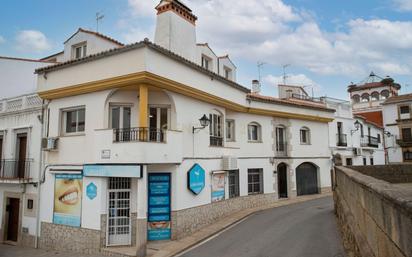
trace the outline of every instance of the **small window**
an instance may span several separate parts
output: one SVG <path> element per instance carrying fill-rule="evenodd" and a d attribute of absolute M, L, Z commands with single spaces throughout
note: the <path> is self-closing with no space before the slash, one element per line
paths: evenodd
<path fill-rule="evenodd" d="M 29 210 L 33 210 L 34 207 L 34 203 L 33 199 L 28 199 L 27 202 L 27 209 Z"/>
<path fill-rule="evenodd" d="M 380 95 L 378 92 L 373 92 L 371 95 L 371 100 L 374 101 L 379 101 Z"/>
<path fill-rule="evenodd" d="M 389 94 L 390 94 L 388 90 L 383 90 L 381 93 L 381 99 L 385 99 L 389 98 Z"/>
<path fill-rule="evenodd" d="M 87 44 L 85 43 L 84 43 L 77 45 L 73 46 L 73 59 L 79 59 L 85 57 L 87 54 Z"/>
<path fill-rule="evenodd" d="M 370 158 L 370 165 L 374 165 L 374 159 L 372 158 Z"/>
<path fill-rule="evenodd" d="M 301 144 L 310 144 L 310 130 L 307 128 L 302 128 L 300 131 L 300 140 Z"/>
<path fill-rule="evenodd" d="M 226 141 L 235 141 L 235 121 L 233 120 L 226 120 Z"/>
<path fill-rule="evenodd" d="M 412 151 L 411 153 L 408 149 L 408 151 L 406 151 L 403 153 L 404 159 L 404 161 L 412 161 Z"/>
<path fill-rule="evenodd" d="M 410 107 L 408 106 L 401 106 L 400 108 L 400 112 L 401 116 L 403 114 L 410 114 Z"/>
<path fill-rule="evenodd" d="M 412 129 L 410 128 L 402 128 L 402 140 L 405 142 L 411 142 L 412 140 Z"/>
<path fill-rule="evenodd" d="M 358 95 L 354 95 L 353 94 L 352 99 L 354 103 L 359 103 L 360 101 L 360 96 Z"/>
<path fill-rule="evenodd" d="M 363 158 L 363 165 L 366 166 L 367 164 L 367 159 L 365 158 Z"/>
<path fill-rule="evenodd" d="M 261 141 L 261 128 L 259 124 L 257 123 L 250 123 L 248 126 L 248 140 L 251 141 L 256 142 Z"/>
<path fill-rule="evenodd" d="M 230 68 L 226 67 L 224 67 L 224 74 L 226 79 L 232 79 L 232 70 Z"/>
<path fill-rule="evenodd" d="M 361 102 L 369 102 L 370 98 L 369 99 L 369 94 L 365 93 L 363 95 L 362 93 Z"/>
<path fill-rule="evenodd" d="M 83 132 L 85 131 L 85 108 L 77 108 L 79 109 L 74 109 L 63 111 L 63 125 L 64 133 L 67 134 Z"/>
<path fill-rule="evenodd" d="M 353 161 L 352 158 L 346 158 L 346 166 L 352 166 L 353 165 Z"/>
<path fill-rule="evenodd" d="M 232 198 L 237 197 L 240 195 L 239 192 L 239 171 L 237 170 L 231 170 L 233 171 L 229 171 L 228 176 L 229 186 L 228 184 L 229 190 L 229 198 Z"/>
<path fill-rule="evenodd" d="M 211 64 L 212 60 L 210 58 L 203 55 L 202 58 L 202 67 L 208 70 L 211 70 L 212 66 Z"/>
<path fill-rule="evenodd" d="M 256 194 L 262 194 L 263 192 L 263 169 L 248 169 L 248 193 L 249 195 Z"/>

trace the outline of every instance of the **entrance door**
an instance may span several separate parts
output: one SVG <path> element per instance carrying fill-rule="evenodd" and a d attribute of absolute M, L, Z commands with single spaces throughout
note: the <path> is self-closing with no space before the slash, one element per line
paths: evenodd
<path fill-rule="evenodd" d="M 28 176 L 28 174 L 25 174 L 26 168 L 26 163 L 27 151 L 26 153 L 27 147 L 27 134 L 25 133 L 21 133 L 23 134 L 18 134 L 17 137 L 18 144 L 17 145 L 18 149 L 17 150 L 18 157 L 17 164 L 17 174 L 14 174 L 19 178 L 23 178 L 26 176 L 24 175 Z"/>
<path fill-rule="evenodd" d="M 17 198 L 8 198 L 8 203 L 6 209 L 8 213 L 7 218 L 8 218 L 7 227 L 7 231 L 6 240 L 11 241 L 17 242 L 18 238 L 19 217 L 19 212 L 20 200 Z"/>
<path fill-rule="evenodd" d="M 297 194 L 298 196 L 303 195 L 315 194 L 319 193 L 318 189 L 317 168 L 316 166 L 310 163 L 304 163 L 297 167 L 296 172 Z"/>
<path fill-rule="evenodd" d="M 277 166 L 278 181 L 278 190 L 279 198 L 286 198 L 288 197 L 287 176 L 287 165 L 283 163 L 282 163 Z"/>
<path fill-rule="evenodd" d="M 130 210 L 131 178 L 109 178 L 108 193 L 108 215 L 107 238 L 107 246 L 122 245 L 131 245 L 131 233 Z"/>

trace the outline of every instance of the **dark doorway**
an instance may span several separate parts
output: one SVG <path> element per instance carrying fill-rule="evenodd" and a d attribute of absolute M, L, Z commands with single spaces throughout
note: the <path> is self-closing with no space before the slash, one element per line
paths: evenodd
<path fill-rule="evenodd" d="M 311 163 L 304 163 L 302 164 L 296 168 L 296 176 L 297 190 L 297 194 L 298 196 L 302 195 L 306 195 L 315 194 L 319 193 L 318 187 L 317 168 L 316 166 Z"/>
<path fill-rule="evenodd" d="M 287 165 L 283 163 L 282 163 L 277 166 L 278 181 L 278 190 L 279 198 L 287 198 L 288 196 L 287 177 Z"/>
<path fill-rule="evenodd" d="M 25 178 L 26 163 L 27 149 L 27 133 L 17 134 L 17 147 L 18 147 L 17 151 L 18 155 L 17 166 L 17 174 L 16 174 L 18 178 Z"/>
<path fill-rule="evenodd" d="M 6 207 L 6 211 L 8 212 L 7 218 L 7 231 L 6 240 L 8 241 L 12 241 L 17 242 L 18 238 L 19 217 L 19 210 L 20 200 L 17 198 L 8 198 L 8 203 Z"/>

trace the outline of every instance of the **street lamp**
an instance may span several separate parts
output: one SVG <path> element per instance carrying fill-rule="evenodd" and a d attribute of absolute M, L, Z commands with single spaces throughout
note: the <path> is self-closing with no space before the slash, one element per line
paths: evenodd
<path fill-rule="evenodd" d="M 358 131 L 361 125 L 359 121 L 357 119 L 354 123 L 355 130 L 351 130 L 351 135 L 352 135 L 357 131 Z"/>
<path fill-rule="evenodd" d="M 204 129 L 205 127 L 209 126 L 210 122 L 210 118 L 209 120 L 208 118 L 205 114 L 199 119 L 201 127 L 194 127 L 193 125 L 192 129 L 192 133 L 194 134 L 196 130 Z"/>
<path fill-rule="evenodd" d="M 390 137 L 393 135 L 388 131 L 384 130 L 384 132 L 383 132 L 385 136 Z"/>

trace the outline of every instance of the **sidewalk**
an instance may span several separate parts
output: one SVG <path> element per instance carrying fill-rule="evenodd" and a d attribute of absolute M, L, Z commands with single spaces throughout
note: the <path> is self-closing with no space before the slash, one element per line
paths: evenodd
<path fill-rule="evenodd" d="M 261 207 L 242 210 L 229 216 L 223 218 L 219 221 L 211 225 L 207 226 L 192 234 L 192 235 L 178 240 L 161 242 L 149 242 L 147 246 L 147 257 L 171 257 L 183 252 L 188 249 L 216 234 L 247 217 L 259 211 L 292 204 L 299 203 L 332 195 L 329 191 L 328 193 L 306 196 L 302 196 L 292 199 L 280 200 L 272 205 Z"/>

